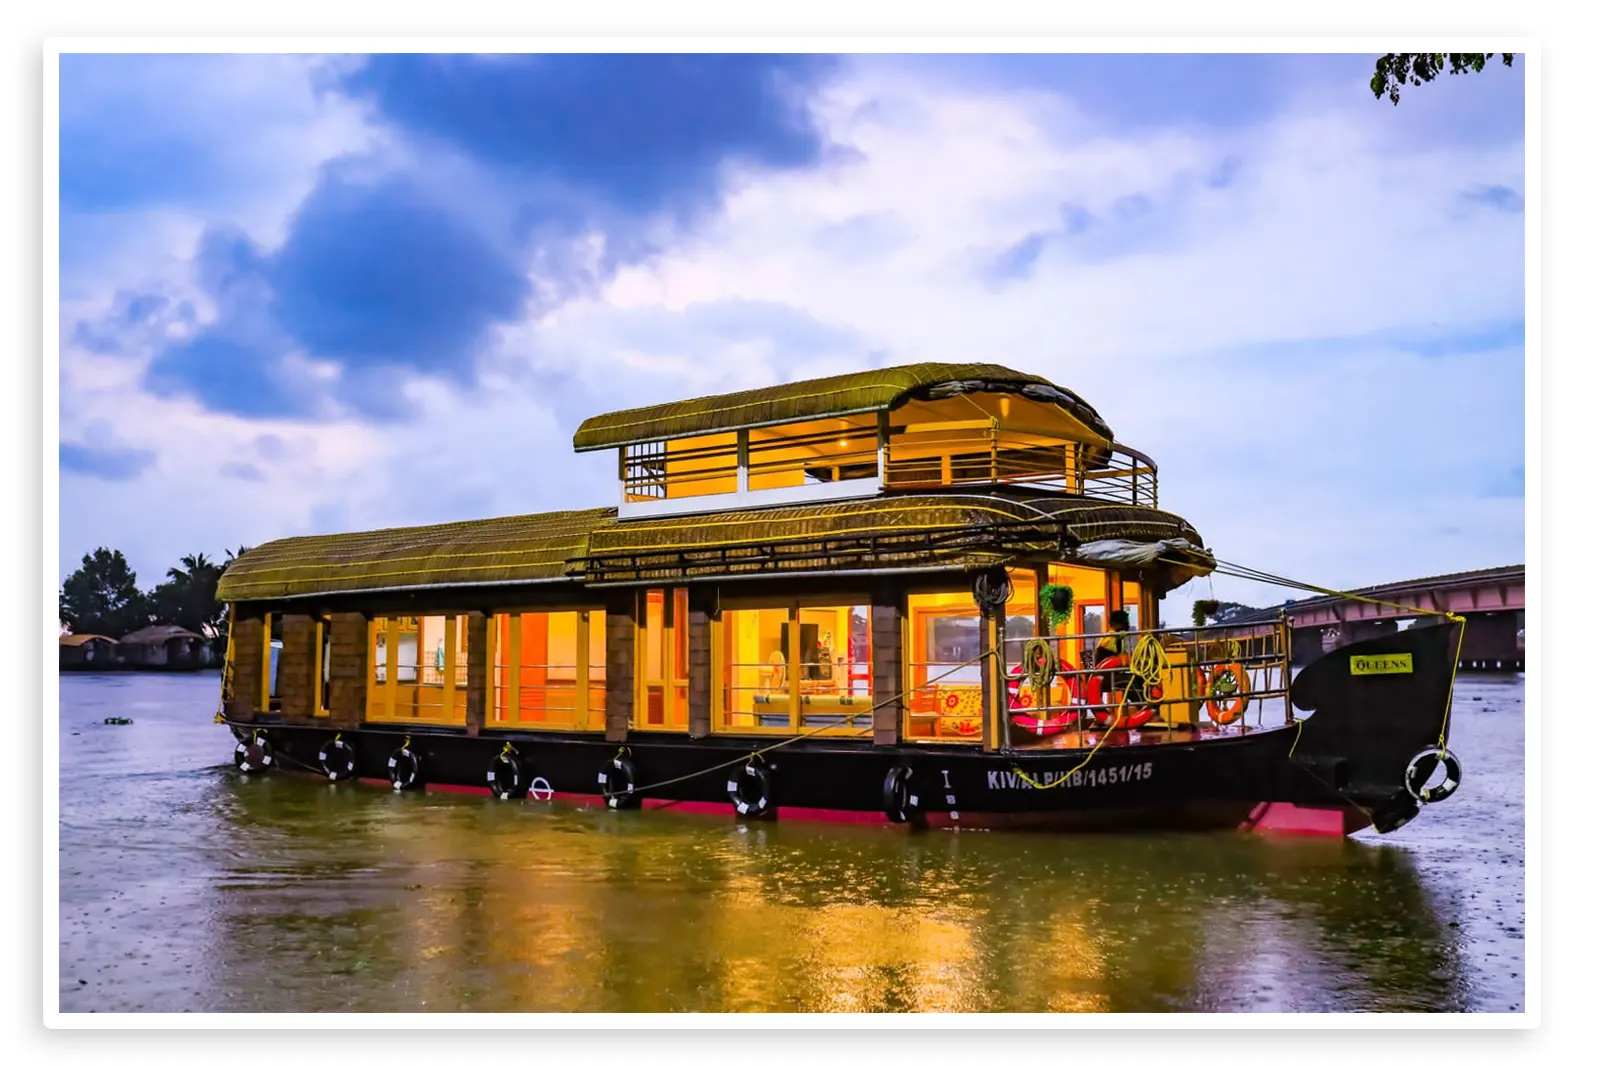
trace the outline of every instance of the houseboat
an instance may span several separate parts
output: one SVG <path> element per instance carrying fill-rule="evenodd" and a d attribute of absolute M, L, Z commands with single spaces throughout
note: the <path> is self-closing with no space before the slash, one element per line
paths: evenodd
<path fill-rule="evenodd" d="M 1174 629 L 1161 624 L 1163 597 L 1219 565 L 1191 523 L 1158 507 L 1157 463 L 1119 440 L 1094 408 L 1073 392 L 1036 376 L 989 364 L 913 364 L 597 415 L 577 428 L 576 451 L 616 451 L 616 506 L 273 541 L 242 555 L 218 584 L 231 621 L 223 710 L 240 772 L 287 769 L 395 788 L 474 788 L 504 799 L 575 799 L 619 808 L 701 809 L 744 818 L 807 817 L 946 827 L 1238 827 L 1336 833 L 1397 828 L 1458 785 L 1461 766 L 1445 748 L 1459 624 L 1425 625 L 1336 649 L 1293 673 L 1287 621 Z"/>

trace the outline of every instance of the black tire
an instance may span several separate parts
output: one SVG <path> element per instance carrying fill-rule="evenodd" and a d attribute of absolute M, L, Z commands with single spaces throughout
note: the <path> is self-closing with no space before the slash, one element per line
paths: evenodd
<path fill-rule="evenodd" d="M 414 789 L 422 783 L 422 763 L 419 755 L 407 746 L 403 746 L 395 751 L 388 760 L 388 776 L 395 791 L 402 791 Z"/>
<path fill-rule="evenodd" d="M 912 769 L 903 765 L 897 765 L 887 772 L 883 787 L 883 798 L 884 812 L 891 822 L 902 824 L 909 822 L 920 813 L 920 803 L 918 795 L 911 787 Z"/>
<path fill-rule="evenodd" d="M 347 780 L 355 776 L 356 768 L 356 754 L 354 748 L 337 736 L 323 745 L 318 751 L 318 763 L 330 782 L 337 782 Z"/>
<path fill-rule="evenodd" d="M 599 772 L 597 780 L 608 807 L 615 809 L 636 807 L 640 801 L 635 791 L 637 778 L 633 764 L 625 755 L 617 754 Z"/>
<path fill-rule="evenodd" d="M 1405 780 L 1406 789 L 1417 802 L 1424 805 L 1442 801 L 1454 793 L 1462 781 L 1462 768 L 1458 758 L 1446 748 L 1431 748 L 1420 752 L 1412 758 L 1406 769 Z M 1431 788 L 1425 787 L 1427 781 L 1442 761 L 1446 771 L 1446 781 Z"/>
<path fill-rule="evenodd" d="M 491 764 L 486 775 L 490 789 L 496 798 L 503 800 L 520 798 L 525 795 L 528 789 L 528 776 L 521 760 L 515 752 L 502 751 Z"/>
<path fill-rule="evenodd" d="M 236 746 L 234 754 L 234 765 L 243 773 L 248 774 L 264 772 L 271 768 L 273 761 L 273 755 L 270 743 L 264 736 L 257 735 L 246 739 L 241 739 Z"/>
<path fill-rule="evenodd" d="M 759 818 L 769 817 L 777 811 L 773 799 L 773 781 L 771 772 L 759 763 L 751 761 L 735 769 L 728 779 L 727 790 L 731 801 L 737 814 L 742 817 Z"/>

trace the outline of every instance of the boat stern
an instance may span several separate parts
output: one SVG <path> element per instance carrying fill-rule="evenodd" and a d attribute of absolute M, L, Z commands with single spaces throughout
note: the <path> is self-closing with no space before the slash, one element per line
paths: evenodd
<path fill-rule="evenodd" d="M 1436 625 L 1417 624 L 1406 630 L 1338 648 L 1309 664 L 1292 680 L 1290 693 L 1295 708 L 1313 713 L 1304 718 L 1287 767 L 1283 792 L 1292 803 L 1324 806 L 1336 801 L 1360 811 L 1381 834 L 1395 830 L 1415 817 L 1423 803 L 1445 798 L 1459 781 L 1459 765 L 1448 755 L 1449 787 L 1425 787 L 1448 740 L 1448 713 L 1463 624 L 1458 620 Z"/>

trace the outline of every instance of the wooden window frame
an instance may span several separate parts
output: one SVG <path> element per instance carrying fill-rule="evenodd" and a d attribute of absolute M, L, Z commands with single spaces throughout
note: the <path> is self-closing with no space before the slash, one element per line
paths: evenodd
<path fill-rule="evenodd" d="M 591 605 L 575 607 L 519 607 L 494 612 L 488 616 L 486 628 L 486 669 L 488 673 L 484 728 L 500 730 L 551 731 L 570 733 L 604 733 L 604 695 L 594 702 L 591 690 L 593 681 L 590 647 L 593 625 L 599 624 L 604 632 L 604 608 Z M 521 709 L 522 625 L 524 617 L 533 614 L 553 615 L 575 614 L 574 667 L 574 703 L 571 722 L 523 722 L 516 718 Z M 496 677 L 497 642 L 502 616 L 509 619 L 505 662 L 499 665 L 506 671 L 508 682 L 504 687 L 505 701 L 500 700 L 501 687 Z M 591 616 L 597 613 L 601 616 L 598 622 Z"/>

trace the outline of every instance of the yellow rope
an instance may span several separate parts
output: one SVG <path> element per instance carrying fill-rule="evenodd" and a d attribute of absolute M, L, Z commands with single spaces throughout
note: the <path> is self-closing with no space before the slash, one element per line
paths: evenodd
<path fill-rule="evenodd" d="M 221 680 L 218 709 L 214 718 L 214 724 L 225 724 L 227 720 L 225 714 L 227 703 L 231 700 L 232 694 L 234 650 L 234 642 L 232 626 L 232 618 L 233 612 L 231 607 L 228 612 L 227 637 Z"/>
<path fill-rule="evenodd" d="M 1165 651 L 1161 644 L 1147 633 L 1142 637 L 1129 661 L 1129 672 L 1143 682 L 1146 689 L 1160 680 L 1162 671 L 1168 668 L 1169 664 Z M 1088 754 L 1075 766 L 1048 784 L 1041 784 L 1019 769 L 1014 768 L 1019 778 L 1035 789 L 1044 790 L 1058 787 L 1066 783 L 1087 765 L 1104 744 L 1093 746 Z M 1129 687 L 1125 686 L 1120 692 L 1116 713 L 1111 722 L 1106 727 L 1107 733 L 1115 730 L 1123 719 Z"/>

